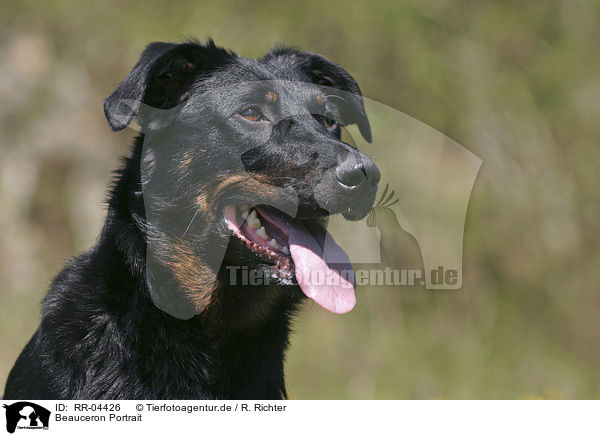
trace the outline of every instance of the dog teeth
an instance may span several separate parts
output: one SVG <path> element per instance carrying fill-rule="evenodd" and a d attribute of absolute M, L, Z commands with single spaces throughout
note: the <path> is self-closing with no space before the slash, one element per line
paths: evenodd
<path fill-rule="evenodd" d="M 282 251 L 284 254 L 289 255 L 289 250 L 288 248 L 284 246 L 281 251 Z"/>
<path fill-rule="evenodd" d="M 243 205 L 238 205 L 238 209 L 240 213 L 242 220 L 243 221 L 247 219 L 249 215 L 249 206 L 245 204 L 241 204 Z"/>
<path fill-rule="evenodd" d="M 256 212 L 257 211 L 252 210 L 248 215 L 246 219 L 247 222 L 250 227 L 256 229 L 261 227 L 261 223 L 260 219 L 258 219 Z"/>
<path fill-rule="evenodd" d="M 253 228 L 257 229 L 261 227 L 261 222 L 259 218 L 258 219 L 257 214 L 255 210 L 252 210 L 248 215 L 246 219 L 248 224 L 251 228 Z"/>
<path fill-rule="evenodd" d="M 268 237 L 267 233 L 266 235 L 266 231 L 264 227 L 265 226 L 261 226 L 256 232 L 257 235 L 264 239 L 267 239 Z M 260 226 L 260 221 L 259 224 Z"/>
<path fill-rule="evenodd" d="M 274 238 L 269 241 L 269 246 L 273 247 L 274 248 L 279 248 L 279 246 L 276 240 Z"/>

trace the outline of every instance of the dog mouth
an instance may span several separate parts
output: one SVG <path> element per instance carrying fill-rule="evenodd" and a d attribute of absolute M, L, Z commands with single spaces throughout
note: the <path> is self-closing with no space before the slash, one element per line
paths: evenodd
<path fill-rule="evenodd" d="M 270 206 L 253 206 L 241 204 L 226 206 L 224 210 L 224 220 L 227 227 L 239 242 L 243 246 L 252 253 L 256 261 L 274 268 L 281 279 L 291 282 L 295 279 L 304 294 L 321 306 L 334 313 L 345 313 L 351 310 L 356 303 L 354 273 L 347 255 L 317 218 L 294 219 Z"/>
<path fill-rule="evenodd" d="M 250 207 L 246 205 L 234 205 L 225 207 L 224 217 L 226 225 L 236 238 L 262 262 L 274 265 L 282 278 L 290 280 L 293 278 L 292 263 L 289 246 L 289 233 L 285 229 L 289 226 L 282 225 L 283 215 L 277 220 L 274 212 L 266 213 L 266 207 Z"/>

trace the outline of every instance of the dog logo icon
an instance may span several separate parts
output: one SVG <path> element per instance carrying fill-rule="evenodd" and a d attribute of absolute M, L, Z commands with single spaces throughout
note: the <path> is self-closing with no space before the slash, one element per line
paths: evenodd
<path fill-rule="evenodd" d="M 48 429 L 50 416 L 51 412 L 43 407 L 31 402 L 22 401 L 8 405 L 4 405 L 6 417 L 6 428 L 9 433 L 14 433 L 17 428 L 22 429 Z"/>

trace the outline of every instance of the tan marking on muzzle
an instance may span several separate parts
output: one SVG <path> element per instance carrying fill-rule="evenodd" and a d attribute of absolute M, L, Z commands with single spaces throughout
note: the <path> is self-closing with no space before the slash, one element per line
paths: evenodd
<path fill-rule="evenodd" d="M 186 156 L 179 162 L 178 166 L 180 173 L 184 174 L 188 171 L 190 166 L 192 162 L 192 157 L 190 156 Z"/>
<path fill-rule="evenodd" d="M 226 190 L 238 189 L 240 193 L 252 194 L 258 197 L 268 197 L 272 198 L 277 195 L 278 189 L 268 183 L 270 177 L 260 174 L 254 174 L 244 173 L 219 177 L 206 187 L 204 202 L 201 195 L 196 198 L 197 202 L 203 201 L 204 207 L 210 207 L 215 205 L 218 199 L 224 195 Z"/>

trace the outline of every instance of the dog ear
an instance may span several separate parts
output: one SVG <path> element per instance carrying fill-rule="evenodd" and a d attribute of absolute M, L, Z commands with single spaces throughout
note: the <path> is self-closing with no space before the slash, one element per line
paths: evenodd
<path fill-rule="evenodd" d="M 123 130 L 137 114 L 142 103 L 156 109 L 170 109 L 185 100 L 199 62 L 197 51 L 204 49 L 202 45 L 191 43 L 176 44 L 172 43 L 155 42 L 148 45 L 142 54 L 140 59 L 129 74 L 121 83 L 111 95 L 104 100 L 104 111 L 108 124 L 113 131 Z"/>
<path fill-rule="evenodd" d="M 372 139 L 370 124 L 365 110 L 361 91 L 355 79 L 345 70 L 337 64 L 322 56 L 308 53 L 303 53 L 304 57 L 301 67 L 305 73 L 309 75 L 313 83 L 320 85 L 338 89 L 344 92 L 340 95 L 346 104 L 341 105 L 341 121 L 345 124 L 357 124 L 360 132 L 365 140 L 370 143 Z"/>

